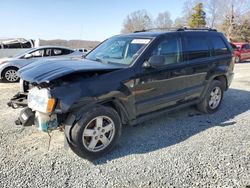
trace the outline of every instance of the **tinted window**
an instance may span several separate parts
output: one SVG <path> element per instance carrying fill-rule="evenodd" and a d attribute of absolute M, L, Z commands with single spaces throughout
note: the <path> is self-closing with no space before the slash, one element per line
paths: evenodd
<path fill-rule="evenodd" d="M 250 49 L 250 45 L 248 44 L 244 44 L 242 47 L 242 49 Z"/>
<path fill-rule="evenodd" d="M 225 43 L 224 42 L 221 37 L 217 36 L 213 36 L 212 38 L 211 36 L 211 41 L 214 51 L 214 55 L 220 55 L 227 54 L 228 52 L 228 50 Z"/>
<path fill-rule="evenodd" d="M 60 49 L 54 49 L 53 48 L 52 53 L 53 51 L 52 56 L 56 56 L 63 55 L 63 51 Z"/>
<path fill-rule="evenodd" d="M 184 53 L 186 57 L 188 60 L 192 60 L 201 58 L 205 58 L 210 56 L 209 46 L 206 37 L 202 36 L 187 36 L 185 40 L 186 42 L 186 47 L 184 51 Z"/>
<path fill-rule="evenodd" d="M 24 43 L 20 44 L 22 45 L 22 48 L 31 48 L 31 43 L 29 42 Z"/>
<path fill-rule="evenodd" d="M 66 49 L 63 49 L 63 54 L 66 55 L 71 53 L 74 52 L 74 51 Z"/>
<path fill-rule="evenodd" d="M 44 50 L 39 50 L 35 51 L 31 53 L 33 55 L 31 56 L 35 58 L 39 57 L 43 57 L 44 55 Z"/>
<path fill-rule="evenodd" d="M 44 56 L 51 56 L 51 49 L 45 49 L 45 53 Z"/>
<path fill-rule="evenodd" d="M 156 47 L 153 51 L 152 56 L 154 55 L 158 55 L 166 57 L 165 58 L 165 65 L 180 62 L 181 58 L 180 47 L 180 39 L 178 38 L 169 38 L 164 40 L 160 43 L 160 44 L 156 46 Z"/>
<path fill-rule="evenodd" d="M 12 49 L 17 48 L 21 48 L 21 44 L 19 43 L 13 43 L 11 44 L 10 45 L 9 43 L 8 48 Z"/>

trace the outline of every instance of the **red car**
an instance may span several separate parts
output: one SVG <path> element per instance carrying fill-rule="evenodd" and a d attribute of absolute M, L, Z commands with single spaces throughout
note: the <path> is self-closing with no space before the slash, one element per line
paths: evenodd
<path fill-rule="evenodd" d="M 235 60 L 236 63 L 238 63 L 245 60 L 250 59 L 250 45 L 249 43 L 237 42 L 238 43 L 235 42 L 231 43 L 231 44 L 234 50 Z"/>

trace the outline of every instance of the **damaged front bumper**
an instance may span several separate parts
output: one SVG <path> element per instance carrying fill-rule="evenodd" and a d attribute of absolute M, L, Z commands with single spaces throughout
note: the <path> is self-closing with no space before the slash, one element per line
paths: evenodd
<path fill-rule="evenodd" d="M 30 108 L 27 107 L 22 110 L 21 110 L 20 114 L 18 118 L 15 122 L 16 125 L 29 126 L 35 125 L 38 129 L 44 132 L 48 132 L 57 129 L 59 124 L 58 125 L 57 115 L 55 114 L 47 114 L 39 112 L 35 111 L 37 112 L 32 111 Z"/>

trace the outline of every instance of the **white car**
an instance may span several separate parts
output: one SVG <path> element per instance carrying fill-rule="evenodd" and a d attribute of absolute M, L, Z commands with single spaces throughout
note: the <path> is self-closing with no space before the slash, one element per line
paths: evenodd
<path fill-rule="evenodd" d="M 84 53 L 67 48 L 63 47 L 49 46 L 41 46 L 41 47 L 30 49 L 26 51 L 16 55 L 12 57 L 4 58 L 0 59 L 0 76 L 3 81 L 8 82 L 17 82 L 19 79 L 18 74 L 17 76 L 17 71 L 21 68 L 40 59 L 44 59 L 73 58 L 81 58 L 84 54 Z"/>

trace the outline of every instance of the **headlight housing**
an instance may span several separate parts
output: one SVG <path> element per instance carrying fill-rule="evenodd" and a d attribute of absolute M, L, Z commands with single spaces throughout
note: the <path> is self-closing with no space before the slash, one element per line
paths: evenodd
<path fill-rule="evenodd" d="M 56 103 L 56 100 L 53 98 L 52 98 L 50 93 L 48 89 L 45 88 L 41 89 L 35 87 L 31 89 L 30 88 L 28 95 L 28 107 L 35 111 L 41 112 L 44 113 L 51 113 L 53 110 Z"/>

